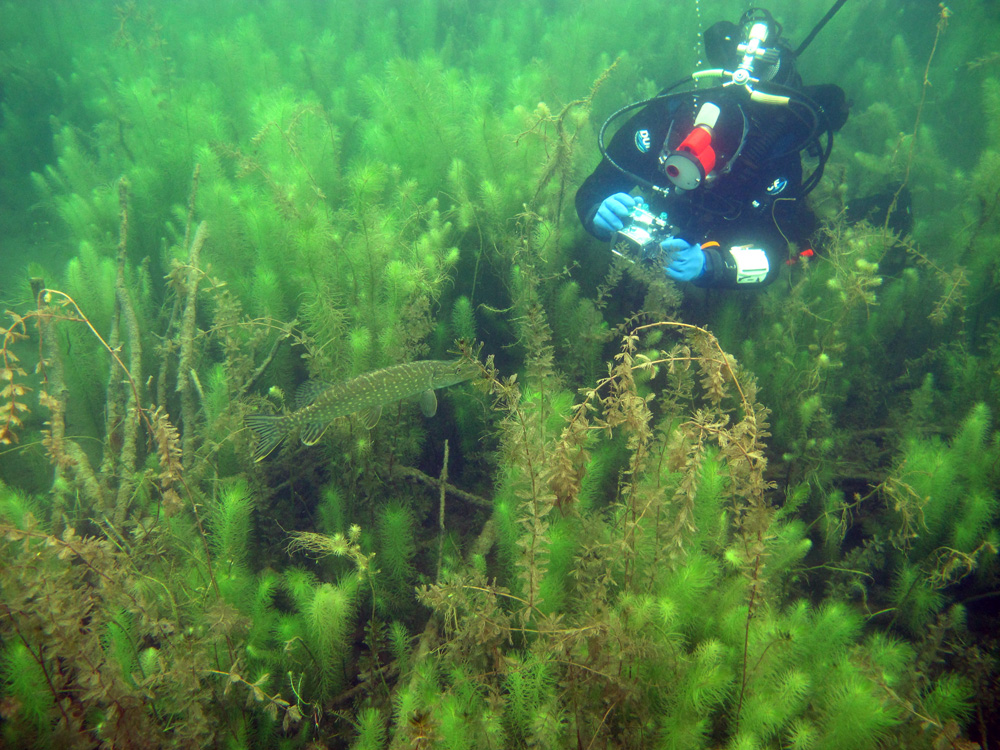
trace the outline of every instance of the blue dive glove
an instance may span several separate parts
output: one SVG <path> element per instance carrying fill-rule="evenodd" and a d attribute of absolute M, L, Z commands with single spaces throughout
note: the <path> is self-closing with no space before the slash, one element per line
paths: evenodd
<path fill-rule="evenodd" d="M 605 199 L 598 209 L 593 220 L 593 226 L 603 239 L 610 239 L 613 233 L 624 227 L 624 221 L 629 215 L 631 210 L 639 201 L 628 193 L 620 192 Z"/>
<path fill-rule="evenodd" d="M 668 262 L 664 269 L 667 275 L 676 281 L 692 281 L 697 279 L 704 273 L 706 262 L 705 253 L 698 244 L 691 244 L 680 238 L 672 238 L 661 242 L 661 248 L 667 256 Z"/>

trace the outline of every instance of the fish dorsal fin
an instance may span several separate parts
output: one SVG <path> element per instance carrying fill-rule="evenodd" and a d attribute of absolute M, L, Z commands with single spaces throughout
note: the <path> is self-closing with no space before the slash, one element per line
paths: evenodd
<path fill-rule="evenodd" d="M 331 384 L 318 380 L 309 380 L 300 385 L 296 392 L 296 409 L 301 409 L 313 403 L 319 395 L 331 387 Z"/>
<path fill-rule="evenodd" d="M 374 428 L 380 419 L 382 412 L 382 406 L 374 406 L 359 412 L 359 417 L 365 427 L 370 430 Z"/>
<path fill-rule="evenodd" d="M 300 437 L 302 443 L 309 446 L 313 445 L 319 441 L 329 426 L 331 422 L 321 421 L 313 421 L 305 424 L 301 430 Z"/>
<path fill-rule="evenodd" d="M 418 399 L 419 405 L 424 416 L 427 417 L 432 417 L 436 414 L 437 408 L 437 399 L 433 389 L 428 389 L 419 395 Z"/>

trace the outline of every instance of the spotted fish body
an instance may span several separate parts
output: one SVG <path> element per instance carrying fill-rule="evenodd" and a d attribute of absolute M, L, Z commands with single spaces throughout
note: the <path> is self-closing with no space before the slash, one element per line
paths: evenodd
<path fill-rule="evenodd" d="M 318 441 L 335 418 L 361 412 L 365 421 L 371 428 L 377 422 L 383 406 L 403 399 L 419 397 L 421 408 L 425 415 L 434 416 L 437 404 L 434 390 L 454 385 L 473 378 L 479 371 L 475 363 L 459 360 L 449 361 L 425 360 L 401 364 L 373 371 L 341 383 L 329 384 L 313 381 L 304 384 L 297 393 L 297 409 L 290 414 L 279 416 L 255 415 L 247 417 L 247 424 L 259 437 L 253 456 L 255 461 L 260 461 L 276 448 L 289 433 L 299 429 L 303 444 L 312 445 Z"/>

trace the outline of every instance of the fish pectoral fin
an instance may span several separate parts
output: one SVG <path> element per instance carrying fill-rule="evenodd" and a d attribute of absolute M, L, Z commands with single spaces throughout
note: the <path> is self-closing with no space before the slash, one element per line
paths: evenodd
<path fill-rule="evenodd" d="M 253 462 L 260 462 L 280 444 L 289 431 L 287 417 L 281 416 L 257 415 L 246 416 L 246 424 L 254 432 L 258 439 L 253 454 Z"/>
<path fill-rule="evenodd" d="M 315 421 L 306 423 L 301 431 L 300 438 L 302 443 L 309 446 L 313 445 L 319 441 L 331 423 L 326 421 Z"/>
<path fill-rule="evenodd" d="M 436 413 L 438 404 L 434 389 L 428 389 L 420 394 L 418 398 L 421 411 L 425 417 L 433 417 Z"/>
<path fill-rule="evenodd" d="M 295 399 L 296 409 L 301 409 L 313 403 L 320 394 L 329 389 L 331 385 L 323 381 L 315 380 L 310 380 L 301 384 L 296 392 Z"/>
<path fill-rule="evenodd" d="M 364 410 L 359 413 L 359 417 L 365 428 L 370 430 L 374 428 L 380 419 L 382 412 L 382 406 L 375 406 Z"/>

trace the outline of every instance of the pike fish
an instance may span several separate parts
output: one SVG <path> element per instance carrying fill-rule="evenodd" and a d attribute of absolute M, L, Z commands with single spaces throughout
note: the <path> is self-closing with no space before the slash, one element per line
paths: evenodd
<path fill-rule="evenodd" d="M 336 417 L 359 413 L 369 429 L 377 423 L 383 406 L 404 399 L 417 397 L 424 416 L 434 416 L 437 408 L 436 389 L 448 387 L 475 377 L 479 370 L 475 363 L 461 360 L 446 361 L 426 360 L 401 364 L 373 371 L 340 383 L 332 384 L 316 381 L 305 382 L 296 393 L 296 411 L 282 416 L 253 415 L 246 417 L 246 424 L 259 437 L 253 456 L 255 462 L 259 462 L 272 452 L 292 431 L 299 429 L 302 444 L 311 445 L 317 443 Z"/>

